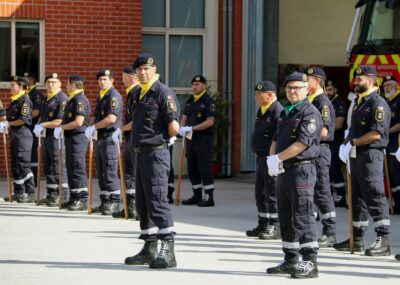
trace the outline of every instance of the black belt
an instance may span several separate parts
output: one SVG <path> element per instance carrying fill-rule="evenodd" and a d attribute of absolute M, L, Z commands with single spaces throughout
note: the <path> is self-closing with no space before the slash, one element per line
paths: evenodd
<path fill-rule="evenodd" d="M 138 146 L 134 147 L 134 150 L 135 152 L 140 154 L 141 153 L 148 152 L 152 151 L 157 150 L 167 149 L 168 147 L 168 146 L 165 142 L 164 144 L 158 145 L 154 145 Z"/>
<path fill-rule="evenodd" d="M 309 164 L 311 164 L 315 161 L 311 160 L 288 160 L 283 162 L 283 168 L 286 169 L 292 168 L 292 167 L 300 165 Z"/>
<path fill-rule="evenodd" d="M 97 139 L 99 140 L 104 138 L 112 136 L 113 132 L 114 134 L 114 129 L 113 131 L 104 131 L 100 132 L 98 131 Z"/>

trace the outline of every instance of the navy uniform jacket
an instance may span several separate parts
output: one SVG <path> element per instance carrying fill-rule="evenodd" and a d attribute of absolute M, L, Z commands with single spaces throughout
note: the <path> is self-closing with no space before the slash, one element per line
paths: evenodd
<path fill-rule="evenodd" d="M 274 137 L 276 133 L 278 121 L 285 111 L 281 104 L 277 101 L 276 101 L 270 105 L 264 115 L 261 113 L 261 108 L 258 110 L 254 128 L 251 140 L 251 145 L 254 152 L 258 153 L 262 153 L 265 155 L 269 155 L 269 151 Z"/>
<path fill-rule="evenodd" d="M 216 117 L 216 109 L 214 100 L 206 93 L 196 102 L 194 102 L 194 96 L 187 100 L 183 114 L 187 116 L 187 126 L 194 126 L 199 124 L 205 121 L 209 117 Z M 203 130 L 193 132 L 193 139 L 197 136 L 205 135 L 205 134 L 209 135 L 213 135 L 214 126 L 213 126 Z"/>
<path fill-rule="evenodd" d="M 312 103 L 319 111 L 321 115 L 323 122 L 323 127 L 326 127 L 328 131 L 328 135 L 325 137 L 320 139 L 322 140 L 320 141 L 329 142 L 333 141 L 334 137 L 335 125 L 335 111 L 331 102 L 327 96 L 323 93 L 317 96 L 316 96 Z"/>
<path fill-rule="evenodd" d="M 125 122 L 125 124 L 127 124 L 132 121 L 133 106 L 134 100 L 134 95 L 137 89 L 140 89 L 140 87 L 141 86 L 137 85 L 132 88 L 127 95 L 126 102 Z M 124 135 L 127 139 L 131 136 L 131 132 L 130 131 L 126 131 L 125 133 L 124 131 Z"/>
<path fill-rule="evenodd" d="M 278 127 L 275 140 L 276 142 L 276 154 L 284 150 L 294 143 L 299 142 L 307 146 L 307 147 L 304 151 L 290 160 L 309 160 L 317 158 L 320 152 L 320 135 L 323 124 L 320 112 L 306 99 L 291 110 L 288 114 L 284 113 L 278 122 Z"/>
<path fill-rule="evenodd" d="M 393 99 L 388 102 L 391 110 L 391 116 L 390 127 L 392 127 L 397 124 L 400 123 L 400 92 L 398 92 Z M 389 134 L 389 141 L 397 144 L 397 143 L 399 132 L 395 132 L 397 133 L 393 133 Z"/>
<path fill-rule="evenodd" d="M 43 100 L 43 96 L 41 92 L 35 87 L 29 91 L 28 95 L 33 105 L 32 106 L 32 110 L 41 110 L 41 105 Z M 38 117 L 34 118 L 32 118 L 32 130 L 35 124 L 36 125 L 40 117 L 40 114 Z"/>
<path fill-rule="evenodd" d="M 381 134 L 381 138 L 367 146 L 360 146 L 356 149 L 367 147 L 368 148 L 377 148 L 382 149 L 386 147 L 388 143 L 388 137 L 390 121 L 390 108 L 382 97 L 380 97 L 376 91 L 374 91 L 363 98 L 359 106 L 356 103 L 352 113 L 351 125 L 349 139 L 358 138 L 371 131 L 376 131 Z"/>
<path fill-rule="evenodd" d="M 65 130 L 64 133 L 67 134 L 74 134 L 86 132 L 85 131 L 89 121 L 90 109 L 89 101 L 82 91 L 76 95 L 70 100 L 68 100 L 65 110 L 63 118 L 62 125 L 67 124 L 75 120 L 76 116 L 80 115 L 85 118 L 82 126 L 78 128 L 71 130 Z"/>
<path fill-rule="evenodd" d="M 4 106 L 2 102 L 1 101 L 0 99 L 0 117 L 6 116 L 6 109 L 5 111 Z"/>
<path fill-rule="evenodd" d="M 100 101 L 100 97 L 97 98 L 96 105 L 94 112 L 95 122 L 96 123 L 102 120 L 110 114 L 114 114 L 117 118 L 116 122 L 103 129 L 98 129 L 98 135 L 100 136 L 105 133 L 112 133 L 117 129 L 121 127 L 121 121 L 123 104 L 122 103 L 122 98 L 118 91 L 112 86 Z"/>
<path fill-rule="evenodd" d="M 7 119 L 9 122 L 14 121 L 19 119 L 23 120 L 26 124 L 27 126 L 31 125 L 32 121 L 32 103 L 29 98 L 29 97 L 25 95 L 20 97 L 20 98 L 16 100 L 11 102 L 8 109 L 7 110 L 6 115 L 7 113 Z M 18 127 L 11 127 L 11 129 L 16 128 L 20 128 Z"/>
<path fill-rule="evenodd" d="M 168 124 L 174 120 L 179 121 L 179 114 L 180 112 L 177 98 L 173 91 L 159 81 L 158 79 L 151 87 L 144 97 L 139 101 L 141 88 L 136 89 L 134 96 L 133 110 L 133 114 L 132 118 L 133 122 L 132 133 L 132 142 L 133 146 L 154 146 L 163 144 L 169 142 L 168 128 Z"/>
<path fill-rule="evenodd" d="M 345 103 L 339 96 L 340 95 L 335 95 L 332 99 L 331 101 L 335 111 L 335 118 L 337 118 L 342 117 L 346 119 L 347 117 L 347 107 Z M 335 131 L 334 134 L 334 142 L 342 144 L 344 140 L 345 123 L 344 121 L 343 127 L 340 129 Z"/>
<path fill-rule="evenodd" d="M 41 107 L 40 118 L 41 122 L 44 123 L 42 122 L 52 121 L 56 119 L 62 119 L 64 114 L 66 104 L 67 100 L 67 96 L 61 91 L 59 91 L 56 95 L 49 100 L 47 98 L 43 100 Z M 54 133 L 54 129 L 46 129 L 46 136 L 50 136 Z"/>

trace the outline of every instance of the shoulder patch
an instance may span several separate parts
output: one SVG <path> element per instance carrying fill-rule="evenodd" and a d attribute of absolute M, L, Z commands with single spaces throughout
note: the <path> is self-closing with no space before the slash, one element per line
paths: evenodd
<path fill-rule="evenodd" d="M 170 111 L 174 112 L 178 111 L 177 110 L 174 98 L 172 96 L 168 96 L 167 102 L 168 108 Z"/>
<path fill-rule="evenodd" d="M 65 101 L 64 103 L 63 101 L 60 107 L 60 112 L 63 113 L 64 113 L 66 105 Z"/>
<path fill-rule="evenodd" d="M 380 106 L 378 106 L 375 112 L 375 120 L 380 123 L 384 121 L 384 108 Z"/>
<path fill-rule="evenodd" d="M 37 95 L 35 99 L 35 103 L 37 104 L 41 104 L 42 103 L 42 99 L 40 95 Z"/>
<path fill-rule="evenodd" d="M 210 111 L 215 112 L 216 111 L 216 107 L 214 103 L 213 102 L 210 106 Z"/>
<path fill-rule="evenodd" d="M 84 104 L 82 102 L 78 102 L 77 107 L 77 111 L 80 112 L 84 112 L 85 108 L 84 109 Z"/>
<path fill-rule="evenodd" d="M 25 116 L 28 115 L 29 111 L 29 107 L 28 105 L 24 103 L 21 108 L 21 115 Z"/>
<path fill-rule="evenodd" d="M 321 113 L 322 117 L 323 120 L 326 121 L 330 119 L 330 111 L 328 106 L 326 105 L 324 105 Z"/>
<path fill-rule="evenodd" d="M 110 105 L 112 109 L 117 109 L 118 107 L 118 102 L 116 98 L 114 96 L 111 100 L 111 101 Z"/>
<path fill-rule="evenodd" d="M 314 119 L 312 119 L 308 122 L 307 126 L 307 130 L 311 133 L 314 133 L 316 130 L 316 123 Z"/>

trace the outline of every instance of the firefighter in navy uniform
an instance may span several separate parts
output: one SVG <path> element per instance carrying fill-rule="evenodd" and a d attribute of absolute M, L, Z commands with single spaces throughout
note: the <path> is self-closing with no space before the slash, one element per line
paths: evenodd
<path fill-rule="evenodd" d="M 308 100 L 320 111 L 323 122 L 323 127 L 321 133 L 320 148 L 320 152 L 319 156 L 316 160 L 317 179 L 315 187 L 314 200 L 315 210 L 314 215 L 317 215 L 319 209 L 322 226 L 323 224 L 322 236 L 318 239 L 319 247 L 331 247 L 336 241 L 336 212 L 331 190 L 329 172 L 331 160 L 331 154 L 329 144 L 334 140 L 335 122 L 335 112 L 332 104 L 329 99 L 324 93 L 323 87 L 324 88 L 326 77 L 323 69 L 316 67 L 311 67 L 307 69 L 307 79 L 309 87 L 309 91 Z"/>
<path fill-rule="evenodd" d="M 88 180 L 86 170 L 86 155 L 88 144 L 88 140 L 85 136 L 85 132 L 89 119 L 90 108 L 88 99 L 84 94 L 83 86 L 84 78 L 79 75 L 71 75 L 67 83 L 68 101 L 65 110 L 61 126 L 56 128 L 54 132 L 56 139 L 63 133 L 65 142 L 66 164 L 70 194 L 69 201 L 65 206 L 71 211 L 79 211 L 87 209 L 88 186 Z"/>
<path fill-rule="evenodd" d="M 269 176 L 265 158 L 269 155 L 270 146 L 275 135 L 278 121 L 284 111 L 282 105 L 277 101 L 275 85 L 269 81 L 262 81 L 255 86 L 255 98 L 259 106 L 251 141 L 253 151 L 257 156 L 257 166 L 256 173 L 255 194 L 256 204 L 258 212 L 258 225 L 254 229 L 246 231 L 246 235 L 250 237 L 258 237 L 261 239 L 275 239 L 280 237 L 278 214 L 276 199 L 276 176 Z"/>
<path fill-rule="evenodd" d="M 346 145 L 342 145 L 340 149 L 340 156 L 343 161 L 350 162 L 352 191 L 354 246 L 354 251 L 364 251 L 364 245 L 363 237 L 368 225 L 368 213 L 371 215 L 375 224 L 375 230 L 377 237 L 375 241 L 369 249 L 365 250 L 365 255 L 370 256 L 383 256 L 390 255 L 390 248 L 388 236 L 390 228 L 390 224 L 387 200 L 384 193 L 383 160 L 383 152 L 388 143 L 390 119 L 390 109 L 386 102 L 377 92 L 377 75 L 374 67 L 363 67 L 355 69 L 355 91 L 358 95 L 354 109 L 352 113 L 350 132 L 348 136 Z M 349 251 L 349 238 L 342 242 L 334 244 L 334 248 L 340 251 Z"/>
<path fill-rule="evenodd" d="M 47 92 L 47 98 L 41 103 L 40 119 L 39 123 L 35 125 L 34 132 L 38 138 L 44 130 L 45 137 L 42 140 L 42 156 L 44 171 L 46 177 L 47 195 L 40 201 L 50 207 L 58 207 L 59 177 L 59 159 L 62 159 L 62 190 L 64 199 L 66 200 L 68 193 L 68 187 L 64 156 L 65 151 L 62 151 L 62 157 L 59 157 L 59 142 L 54 136 L 54 129 L 61 124 L 67 100 L 67 96 L 61 91 L 61 82 L 57 73 L 50 73 L 45 77 L 45 81 Z M 65 145 L 61 142 L 61 148 Z"/>
<path fill-rule="evenodd" d="M 123 70 L 123 77 L 122 77 L 125 88 L 126 93 L 125 114 L 125 118 L 124 125 L 120 128 L 125 138 L 125 148 L 123 156 L 124 158 L 124 169 L 126 192 L 128 208 L 128 218 L 136 218 L 135 191 L 135 170 L 134 161 L 135 159 L 134 152 L 131 141 L 132 117 L 133 105 L 133 96 L 135 92 L 139 87 L 139 84 L 135 69 L 131 67 L 124 67 Z M 125 214 L 123 208 L 121 211 L 113 214 L 113 218 L 124 218 Z"/>
<path fill-rule="evenodd" d="M 37 180 L 38 160 L 37 154 L 38 138 L 34 135 L 33 130 L 34 126 L 36 125 L 40 117 L 41 104 L 43 100 L 43 96 L 41 92 L 36 88 L 36 78 L 31 72 L 27 72 L 23 74 L 29 81 L 27 93 L 33 105 L 32 110 L 32 123 L 29 127 L 32 133 L 33 139 L 31 157 L 31 168 L 34 175 L 34 182 L 36 187 Z"/>
<path fill-rule="evenodd" d="M 276 190 L 283 251 L 285 255 L 284 262 L 275 267 L 266 269 L 268 274 L 291 274 L 291 278 L 313 278 L 318 277 L 317 256 L 318 247 L 316 222 L 313 212 L 313 206 L 314 188 L 317 177 L 315 162 L 319 155 L 320 148 L 319 144 L 321 131 L 323 123 L 319 112 L 307 99 L 308 88 L 307 77 L 304 73 L 294 72 L 286 77 L 284 84 L 288 101 L 284 106 L 286 114 L 279 119 L 277 132 L 271 146 L 270 154 L 267 158 L 268 174 L 278 176 Z M 298 263 L 299 255 L 302 254 L 302 261 Z"/>
<path fill-rule="evenodd" d="M 334 140 L 329 144 L 331 152 L 330 177 L 334 191 L 336 194 L 336 198 L 334 201 L 336 207 L 346 207 L 345 188 L 344 179 L 342 169 L 343 164 L 339 157 L 339 149 L 344 140 L 345 122 L 347 115 L 347 107 L 344 101 L 340 97 L 337 93 L 337 88 L 335 83 L 331 80 L 327 80 L 326 85 L 326 93 L 329 99 L 330 99 L 335 111 L 335 127 Z"/>
<path fill-rule="evenodd" d="M 28 83 L 28 79 L 24 77 L 13 76 L 11 79 L 10 89 L 11 97 L 11 102 L 7 110 L 7 121 L 0 122 L 2 131 L 4 133 L 9 126 L 11 131 L 10 135 L 11 139 L 10 143 L 11 165 L 14 187 L 13 199 L 20 203 L 31 203 L 35 201 L 35 187 L 30 163 L 32 146 L 32 135 L 29 129 L 29 126 L 32 121 L 32 103 L 26 93 Z M 2 112 L 0 107 L 0 116 L 4 115 L 4 112 Z"/>
<path fill-rule="evenodd" d="M 192 80 L 193 97 L 186 102 L 181 121 L 179 133 L 182 136 L 187 136 L 186 145 L 186 153 L 188 168 L 188 173 L 192 186 L 193 196 L 181 203 L 185 205 L 197 205 L 201 207 L 210 207 L 214 206 L 213 191 L 214 193 L 214 180 L 212 172 L 212 153 L 214 128 L 216 112 L 214 100 L 207 94 L 207 82 L 204 76 L 200 75 L 196 75 Z M 202 191 L 204 188 L 204 194 Z"/>
<path fill-rule="evenodd" d="M 120 193 L 121 186 L 118 176 L 118 147 L 119 141 L 114 140 L 113 134 L 120 131 L 123 104 L 121 96 L 113 86 L 113 72 L 109 69 L 100 69 L 96 76 L 100 88 L 99 95 L 97 99 L 94 114 L 94 118 L 91 119 L 91 126 L 86 129 L 85 134 L 90 140 L 97 131 L 96 158 L 96 167 L 100 192 L 100 196 L 101 204 L 97 207 L 93 209 L 93 213 L 100 213 L 103 215 L 111 215 L 119 211 Z"/>
<path fill-rule="evenodd" d="M 144 53 L 138 56 L 134 64 L 140 83 L 140 88 L 135 92 L 133 112 L 132 141 L 136 157 L 136 205 L 140 220 L 141 233 L 138 239 L 143 239 L 145 243 L 141 251 L 137 254 L 125 259 L 125 263 L 131 265 L 138 265 L 149 264 L 150 268 L 160 268 L 177 267 L 174 250 L 174 239 L 175 233 L 173 229 L 174 224 L 167 197 L 168 191 L 168 179 L 170 164 L 170 157 L 168 146 L 169 140 L 179 132 L 179 106 L 176 96 L 173 91 L 159 81 L 159 76 L 156 72 L 156 63 L 152 54 Z M 158 238 L 161 242 L 161 247 L 157 255 L 157 244 Z"/>
<path fill-rule="evenodd" d="M 391 110 L 391 117 L 389 133 L 389 142 L 386 150 L 389 169 L 391 190 L 393 193 L 394 207 L 394 211 L 396 214 L 400 214 L 400 177 L 399 173 L 400 167 L 400 163 L 393 154 L 397 151 L 398 147 L 398 139 L 400 132 L 400 92 L 397 80 L 392 76 L 388 75 L 383 78 L 382 84 L 386 98 Z"/>

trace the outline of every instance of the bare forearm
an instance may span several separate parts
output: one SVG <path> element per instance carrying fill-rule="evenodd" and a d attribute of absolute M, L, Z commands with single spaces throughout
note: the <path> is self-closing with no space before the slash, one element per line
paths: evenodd
<path fill-rule="evenodd" d="M 295 142 L 287 148 L 278 154 L 279 159 L 283 161 L 287 160 L 296 156 L 304 151 L 307 147 L 306 145 L 300 142 Z"/>
<path fill-rule="evenodd" d="M 192 130 L 194 131 L 198 131 L 207 129 L 213 126 L 215 121 L 214 117 L 210 117 L 206 119 L 207 120 L 195 126 L 193 126 Z"/>
<path fill-rule="evenodd" d="M 358 138 L 352 140 L 352 144 L 355 146 L 359 146 L 368 145 L 380 139 L 381 138 L 381 134 L 376 131 L 371 131 Z"/>
<path fill-rule="evenodd" d="M 396 124 L 389 129 L 389 133 L 393 133 L 400 132 L 400 123 L 398 123 Z"/>
<path fill-rule="evenodd" d="M 175 120 L 171 122 L 168 125 L 168 133 L 169 137 L 172 137 L 177 135 L 179 130 L 179 123 Z"/>
<path fill-rule="evenodd" d="M 115 123 L 117 119 L 118 118 L 114 115 L 110 114 L 102 120 L 94 124 L 94 125 L 96 129 L 101 129 L 106 128 L 111 125 Z"/>
<path fill-rule="evenodd" d="M 53 128 L 59 127 L 62 121 L 62 119 L 58 119 L 54 120 L 41 123 L 43 124 L 41 125 L 45 128 L 55 129 Z"/>
<path fill-rule="evenodd" d="M 20 119 L 18 119 L 14 121 L 10 121 L 9 124 L 11 126 L 21 126 L 26 124 L 26 122 Z"/>
<path fill-rule="evenodd" d="M 129 123 L 124 125 L 121 127 L 121 131 L 125 132 L 126 131 L 131 131 L 132 129 L 132 121 L 130 122 Z"/>

